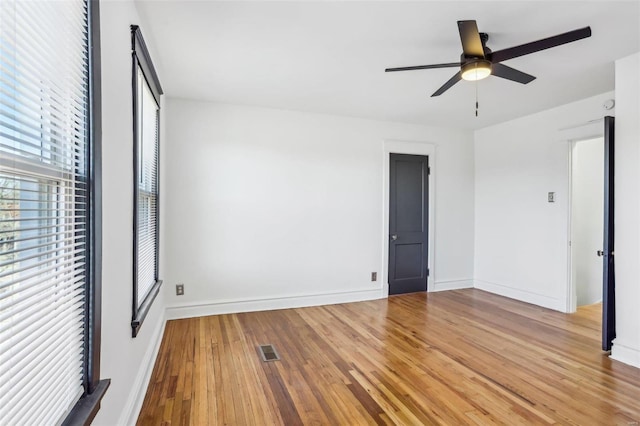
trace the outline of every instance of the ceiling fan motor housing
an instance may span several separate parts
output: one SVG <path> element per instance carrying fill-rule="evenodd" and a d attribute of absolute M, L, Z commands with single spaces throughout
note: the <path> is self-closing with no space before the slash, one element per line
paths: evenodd
<path fill-rule="evenodd" d="M 489 36 L 487 33 L 481 32 L 483 33 L 479 33 L 480 39 L 482 46 L 484 57 L 466 55 L 462 53 L 460 58 L 461 68 L 461 78 L 468 81 L 476 81 L 488 77 L 492 72 L 492 64 L 490 60 L 491 49 L 486 46 Z"/>
<path fill-rule="evenodd" d="M 488 77 L 491 73 L 492 69 L 492 65 L 490 61 L 485 59 L 479 58 L 466 58 L 464 63 L 461 66 L 461 77 L 465 80 L 470 81 L 474 81 L 482 79 Z"/>

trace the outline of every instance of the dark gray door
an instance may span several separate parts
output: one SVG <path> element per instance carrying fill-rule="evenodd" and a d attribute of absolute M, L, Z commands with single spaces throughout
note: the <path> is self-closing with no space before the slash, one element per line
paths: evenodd
<path fill-rule="evenodd" d="M 389 223 L 389 294 L 396 294 L 423 291 L 427 290 L 428 260 L 428 178 L 429 174 L 428 157 L 424 156 L 397 154 L 391 154 L 390 160 Z"/>
<path fill-rule="evenodd" d="M 602 315 L 602 346 L 603 350 L 607 351 L 611 350 L 612 344 L 612 340 L 616 337 L 615 314 L 615 307 L 614 232 L 614 127 L 615 121 L 614 117 L 607 116 L 604 120 L 605 127 L 604 142 L 604 157 L 605 162 L 604 167 L 605 172 L 604 181 L 604 188 L 605 192 L 604 203 L 604 228 L 603 249 L 600 253 L 603 257 L 603 292 Z"/>

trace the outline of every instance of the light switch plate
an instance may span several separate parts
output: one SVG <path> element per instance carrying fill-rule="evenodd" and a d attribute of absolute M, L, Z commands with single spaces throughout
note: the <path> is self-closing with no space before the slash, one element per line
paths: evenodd
<path fill-rule="evenodd" d="M 555 192 L 548 192 L 548 202 L 551 203 L 555 202 Z"/>

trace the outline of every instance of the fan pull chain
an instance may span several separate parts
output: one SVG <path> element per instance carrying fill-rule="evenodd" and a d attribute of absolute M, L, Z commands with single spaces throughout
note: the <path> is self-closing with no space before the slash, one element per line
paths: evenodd
<path fill-rule="evenodd" d="M 475 83 L 475 116 L 478 117 L 478 107 L 479 103 L 478 102 L 478 81 L 476 78 Z"/>

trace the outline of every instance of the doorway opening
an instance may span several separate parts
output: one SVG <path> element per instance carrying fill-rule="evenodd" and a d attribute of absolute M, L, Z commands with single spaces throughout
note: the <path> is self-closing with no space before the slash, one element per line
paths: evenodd
<path fill-rule="evenodd" d="M 598 137 L 589 139 L 572 142 L 571 165 L 571 259 L 572 306 L 574 312 L 577 307 L 601 303 L 603 299 L 603 264 L 602 259 L 604 224 L 604 137 Z"/>
<path fill-rule="evenodd" d="M 567 303 L 568 312 L 575 312 L 579 303 L 578 296 L 582 297 L 579 304 L 592 302 L 597 299 L 598 292 L 588 282 L 596 281 L 595 277 L 600 271 L 601 281 L 601 294 L 602 328 L 602 349 L 609 352 L 616 336 L 615 313 L 615 253 L 614 249 L 615 173 L 615 118 L 607 115 L 604 119 L 604 137 L 587 139 L 572 143 L 570 172 L 572 194 L 570 202 L 570 214 L 569 281 Z M 602 216 L 597 215 L 598 210 L 602 211 Z M 597 198 L 603 200 L 601 205 Z"/>

